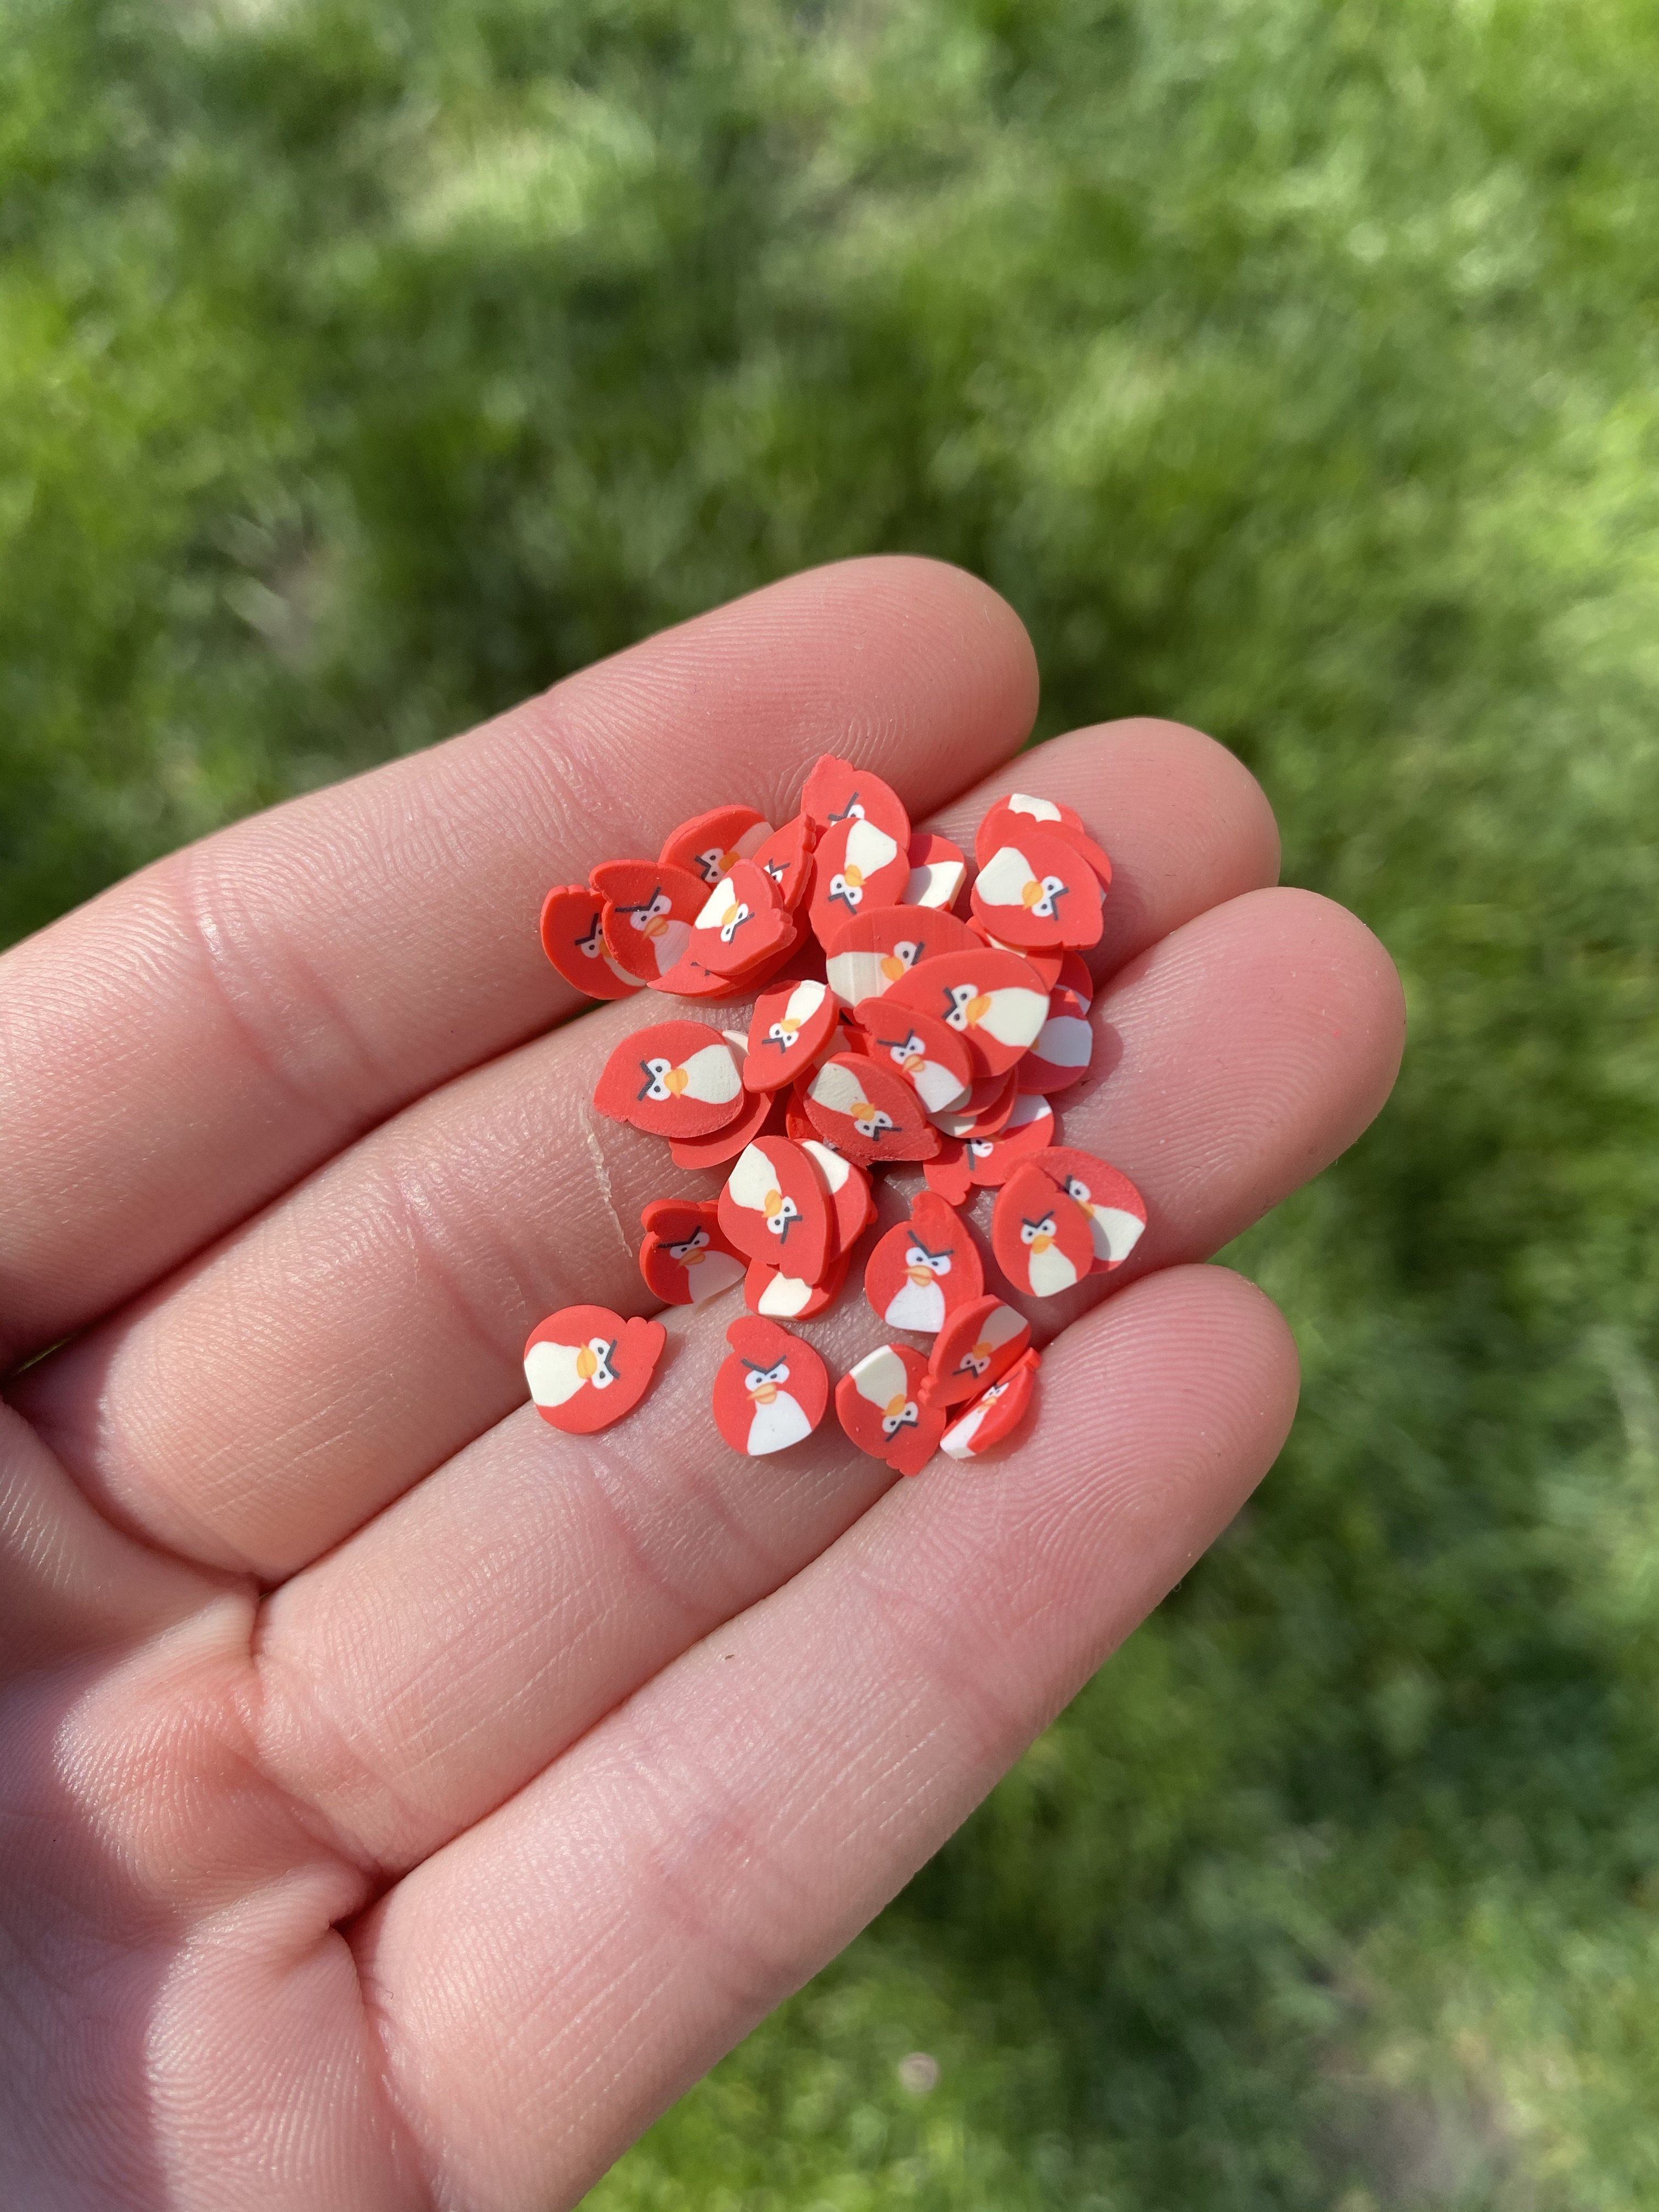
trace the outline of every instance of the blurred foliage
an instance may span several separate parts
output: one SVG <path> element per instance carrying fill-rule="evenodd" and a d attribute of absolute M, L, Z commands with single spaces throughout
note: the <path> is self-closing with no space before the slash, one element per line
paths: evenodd
<path fill-rule="evenodd" d="M 1240 1257 L 1295 1320 L 1307 1364 L 1305 1407 L 1282 1465 L 1244 1521 L 866 1939 L 673 2112 L 595 2194 L 602 2208 L 1303 2209 L 1623 2207 L 1659 2199 L 1659 1455 L 1656 933 L 1659 928 L 1659 16 L 1639 0 L 175 0 L 168 8 L 0 0 L 0 935 L 33 927 L 140 858 L 240 811 L 440 735 L 637 635 L 800 564 L 882 546 L 933 550 L 987 574 L 1029 621 L 1045 671 L 1044 728 L 1149 708 L 1209 726 L 1261 774 L 1286 827 L 1286 874 L 1356 905 L 1406 970 L 1414 1037 L 1396 1104 L 1343 1165 L 1245 1241 Z"/>

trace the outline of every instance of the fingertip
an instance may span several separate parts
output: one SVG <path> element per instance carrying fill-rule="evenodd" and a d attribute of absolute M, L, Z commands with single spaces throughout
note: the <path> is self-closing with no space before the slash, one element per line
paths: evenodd
<path fill-rule="evenodd" d="M 1177 815 L 1201 811 L 1202 825 L 1213 845 L 1218 866 L 1217 902 L 1279 883 L 1282 844 L 1274 811 L 1261 783 L 1238 756 L 1213 737 L 1189 725 L 1158 717 L 1136 715 L 1096 726 L 1092 732 L 1121 773 L 1144 767 L 1158 771 L 1169 783 L 1170 805 Z"/>
<path fill-rule="evenodd" d="M 846 625 L 857 641 L 893 635 L 904 640 L 927 676 L 951 698 L 959 726 L 940 732 L 940 757 L 960 757 L 956 785 L 982 770 L 988 751 L 1006 757 L 1024 743 L 1035 721 L 1041 691 L 1036 653 L 1024 623 L 1010 603 L 982 579 L 954 564 L 926 556 L 895 553 L 861 556 L 827 565 L 789 580 L 816 599 L 817 617 Z"/>
<path fill-rule="evenodd" d="M 1349 908 L 1320 893 L 1290 886 L 1261 895 L 1273 907 L 1275 932 L 1287 974 L 1311 968 L 1314 980 L 1328 983 L 1327 997 L 1317 1010 L 1339 1051 L 1341 1080 L 1338 1152 L 1354 1142 L 1385 1105 L 1399 1073 L 1406 1040 L 1407 1009 L 1403 985 L 1393 957 L 1376 934 Z"/>

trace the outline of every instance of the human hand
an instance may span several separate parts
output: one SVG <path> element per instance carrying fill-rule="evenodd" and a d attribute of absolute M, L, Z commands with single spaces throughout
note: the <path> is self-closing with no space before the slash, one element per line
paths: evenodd
<path fill-rule="evenodd" d="M 971 579 L 923 562 L 873 560 L 804 575 L 648 642 L 459 740 L 250 821 L 150 868 L 0 961 L 0 1370 L 15 1370 L 0 1415 L 0 1809 L 8 1973 L 0 2111 L 8 2207 L 205 2212 L 521 2212 L 571 2202 L 657 2112 L 869 1920 L 1224 1526 L 1280 1447 L 1297 1391 L 1289 1333 L 1259 1292 L 1201 1261 L 1352 1141 L 1387 1096 L 1401 1042 L 1399 988 L 1382 948 L 1340 908 L 1274 884 L 1278 840 L 1262 794 L 1233 757 L 1188 729 L 1140 720 L 1071 734 L 1006 769 L 1036 702 L 1031 651 L 1009 609 Z M 732 1301 L 672 1314 L 670 1350 L 645 1404 L 599 1438 L 557 1436 L 526 1405 L 519 1350 L 530 1324 L 568 1301 L 650 1310 L 633 1258 L 643 1201 L 693 1188 L 649 1138 L 591 1116 L 594 1079 L 617 1037 L 670 1010 L 653 995 L 585 1013 L 542 958 L 535 921 L 543 892 L 726 799 L 785 817 L 822 750 L 854 756 L 957 842 L 1012 782 L 1073 804 L 1112 854 L 1094 1076 L 1062 1109 L 1066 1139 L 1124 1168 L 1148 1199 L 1150 1227 L 1128 1265 L 1048 1304 L 1039 1413 L 1012 1455 L 898 1480 L 827 1427 L 775 1462 L 729 1452 L 708 1413 Z M 878 1335 L 855 1281 L 813 1335 L 839 1372 Z"/>

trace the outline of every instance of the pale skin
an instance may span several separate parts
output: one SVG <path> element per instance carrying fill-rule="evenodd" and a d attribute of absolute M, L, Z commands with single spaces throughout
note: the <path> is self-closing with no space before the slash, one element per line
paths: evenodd
<path fill-rule="evenodd" d="M 1297 1358 L 1279 1314 L 1238 1276 L 1199 1263 L 1353 1141 L 1386 1098 L 1402 1043 L 1401 995 L 1387 955 L 1349 914 L 1277 883 L 1278 834 L 1262 793 L 1231 754 L 1188 728 L 1142 719 L 1073 732 L 1012 763 L 1036 709 L 1036 670 L 1020 623 L 988 588 L 934 563 L 882 559 L 807 574 L 652 641 L 453 743 L 247 822 L 147 870 L 0 960 L 0 1370 L 11 1374 L 0 1417 L 0 2163 L 14 2211 L 535 2212 L 573 2203 L 652 2118 L 864 1926 L 1227 1523 L 1278 1453 L 1295 1408 Z M 526 1404 L 520 1346 L 544 1313 L 576 1301 L 653 1311 L 634 1261 L 645 1201 L 718 1187 L 672 1169 L 664 1146 L 586 1111 L 599 1066 L 620 1036 L 672 1009 L 654 995 L 582 1013 L 536 941 L 541 894 L 728 799 L 786 818 L 811 760 L 830 749 L 879 770 L 923 822 L 965 843 L 990 797 L 1024 787 L 1075 805 L 1117 867 L 1097 971 L 1097 1074 L 1063 1114 L 1066 1139 L 1122 1167 L 1148 1198 L 1151 1226 L 1130 1264 L 1041 1310 L 1046 1360 L 1030 1432 L 998 1457 L 896 1480 L 834 1430 L 764 1462 L 730 1452 L 708 1413 L 734 1297 L 670 1316 L 671 1350 L 644 1404 L 599 1438 L 561 1437 Z M 882 1334 L 854 1280 L 833 1316 L 805 1328 L 838 1375 Z"/>

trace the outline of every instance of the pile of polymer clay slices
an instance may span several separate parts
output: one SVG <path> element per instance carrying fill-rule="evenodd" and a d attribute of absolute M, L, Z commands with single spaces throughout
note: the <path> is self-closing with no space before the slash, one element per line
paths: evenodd
<path fill-rule="evenodd" d="M 683 824 L 654 860 L 615 860 L 548 895 L 540 921 L 544 948 L 562 977 L 591 997 L 620 999 L 645 988 L 697 1002 L 757 996 L 746 1031 L 673 1018 L 635 1031 L 611 1054 L 594 1095 L 601 1113 L 664 1139 L 677 1166 L 727 1170 L 717 1200 L 659 1200 L 643 1209 L 640 1271 L 657 1300 L 695 1306 L 741 1283 L 748 1312 L 731 1324 L 712 1399 L 714 1425 L 735 1450 L 763 1456 L 800 1443 L 824 1419 L 832 1391 L 823 1358 L 782 1323 L 823 1314 L 840 1296 L 876 1210 L 872 1177 L 892 1164 L 920 1164 L 925 1179 L 905 1219 L 875 1240 L 863 1261 L 864 1295 L 885 1327 L 932 1339 L 931 1353 L 886 1340 L 859 1359 L 832 1392 L 842 1429 L 855 1444 L 901 1474 L 918 1474 L 937 1451 L 967 1461 L 1012 1437 L 1028 1413 L 1041 1360 L 1028 1319 L 986 1286 L 986 1260 L 961 1210 L 976 1188 L 996 1188 L 990 1245 L 997 1267 L 1018 1293 L 1041 1301 L 1123 1262 L 1146 1227 L 1146 1206 L 1127 1178 L 1091 1154 L 1061 1146 L 1053 1101 L 1089 1072 L 1092 977 L 1081 955 L 1100 938 L 1111 864 L 1072 809 L 1018 793 L 994 805 L 978 829 L 974 862 L 942 836 L 913 830 L 901 800 L 881 779 L 826 755 L 807 777 L 797 817 L 776 830 L 750 807 L 725 806 Z M 660 1322 L 574 1304 L 544 1320 L 525 1348 L 530 1392 L 543 1417 L 565 1432 L 592 1434 L 627 1413 L 647 1393 L 666 1338 Z"/>

